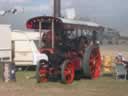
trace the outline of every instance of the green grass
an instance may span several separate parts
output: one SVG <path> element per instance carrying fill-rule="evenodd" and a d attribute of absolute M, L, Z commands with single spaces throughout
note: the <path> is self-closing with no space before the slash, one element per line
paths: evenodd
<path fill-rule="evenodd" d="M 110 76 L 106 76 L 98 78 L 100 79 L 94 80 L 83 79 L 79 81 L 74 81 L 73 84 L 67 85 L 63 84 L 59 82 L 52 82 L 37 84 L 35 80 L 36 79 L 26 79 L 26 76 L 34 76 L 35 72 L 32 72 L 25 71 L 21 72 L 17 72 L 17 79 L 16 83 L 6 83 L 0 82 L 0 90 L 1 96 L 128 96 L 127 94 L 128 86 L 128 81 L 119 80 L 115 80 Z"/>

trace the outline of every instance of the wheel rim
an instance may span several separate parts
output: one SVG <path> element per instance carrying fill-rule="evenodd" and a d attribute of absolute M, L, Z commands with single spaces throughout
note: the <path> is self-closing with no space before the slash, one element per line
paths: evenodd
<path fill-rule="evenodd" d="M 72 63 L 67 63 L 67 65 L 64 70 L 64 74 L 65 82 L 69 84 L 73 82 L 74 78 L 74 68 Z"/>
<path fill-rule="evenodd" d="M 48 77 L 47 76 L 48 72 L 46 68 L 40 67 L 39 71 L 40 81 L 41 82 L 47 82 L 48 81 Z"/>
<path fill-rule="evenodd" d="M 101 62 L 101 58 L 100 53 L 98 48 L 94 48 L 91 52 L 89 61 L 90 71 L 91 78 L 95 79 L 99 77 L 100 75 L 100 70 Z"/>

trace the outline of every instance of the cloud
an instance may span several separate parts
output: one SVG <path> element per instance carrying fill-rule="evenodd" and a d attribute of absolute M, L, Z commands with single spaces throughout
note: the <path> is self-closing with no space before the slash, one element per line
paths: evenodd
<path fill-rule="evenodd" d="M 5 10 L 11 8 L 15 6 L 23 5 L 23 4 L 32 2 L 32 0 L 0 0 L 0 9 L 4 9 Z"/>
<path fill-rule="evenodd" d="M 26 3 L 31 1 L 33 0 L 0 0 L 0 3 L 7 3 L 5 2 L 12 3 Z"/>
<path fill-rule="evenodd" d="M 127 3 L 128 5 L 128 0 L 61 0 L 62 9 L 61 12 L 63 13 L 66 8 L 75 8 L 76 14 L 78 16 L 87 18 L 92 21 L 96 21 L 98 23 L 102 24 L 107 25 L 113 28 L 119 29 L 119 30 L 127 32 L 128 18 L 127 20 L 128 14 L 128 8 Z M 43 15 L 44 14 L 48 15 L 50 14 L 51 16 L 53 9 L 53 0 L 0 0 L 0 9 L 6 9 L 11 8 L 15 6 L 19 6 L 23 7 L 25 12 L 22 14 L 23 19 L 20 18 L 20 21 L 27 20 L 23 18 L 31 18 L 33 16 Z M 14 21 L 17 22 L 18 20 L 16 21 L 14 17 Z M 29 4 L 24 4 L 27 3 Z M 2 20 L 1 18 L 0 20 Z M 19 25 L 19 22 L 18 23 Z"/>
<path fill-rule="evenodd" d="M 50 9 L 48 5 L 39 5 L 35 6 L 27 6 L 23 8 L 27 11 L 35 11 L 39 12 L 44 11 L 48 11 Z"/>
<path fill-rule="evenodd" d="M 118 30 L 125 31 L 125 33 L 126 33 L 128 29 L 127 30 L 128 21 L 127 16 L 128 18 L 128 8 L 127 3 L 128 5 L 128 0 L 62 0 L 62 5 L 64 9 L 68 6 L 69 6 L 76 9 L 76 12 L 77 16 L 84 17 L 89 17 L 90 20 L 95 21 L 98 23 L 103 24 L 106 26 L 113 27 L 111 28 L 116 28 Z"/>
<path fill-rule="evenodd" d="M 66 8 L 67 7 L 71 7 L 73 5 L 73 1 L 75 0 L 68 0 L 68 2 L 65 2 L 65 0 L 62 0 L 61 4 L 62 2 L 63 6 L 62 7 Z"/>
<path fill-rule="evenodd" d="M 47 5 L 43 4 L 39 4 L 41 5 L 28 6 L 24 6 L 24 13 L 27 14 L 25 13 L 36 14 L 33 16 L 44 15 L 51 15 L 52 14 L 52 10 L 51 7 L 49 7 L 48 3 Z"/>

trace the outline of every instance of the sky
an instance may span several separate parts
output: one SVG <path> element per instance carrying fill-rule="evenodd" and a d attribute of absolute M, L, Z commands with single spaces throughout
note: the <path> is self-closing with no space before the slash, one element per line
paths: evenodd
<path fill-rule="evenodd" d="M 88 18 L 91 21 L 93 21 L 108 27 L 115 28 L 113 29 L 119 30 L 122 35 L 128 35 L 127 33 L 128 29 L 128 18 L 127 20 L 128 14 L 128 8 L 127 3 L 128 5 L 128 0 L 61 0 L 62 10 L 62 14 L 64 14 L 65 10 L 69 8 L 74 8 L 77 16 L 80 17 Z M 16 7 L 17 8 L 23 8 L 25 12 L 14 15 L 9 14 L 5 16 L 0 16 L 0 23 L 10 23 L 12 24 L 14 28 L 23 28 L 25 27 L 25 23 L 28 19 L 33 17 L 35 16 L 48 15 L 52 15 L 52 1 L 54 0 L 0 0 L 0 10 L 5 10 Z"/>

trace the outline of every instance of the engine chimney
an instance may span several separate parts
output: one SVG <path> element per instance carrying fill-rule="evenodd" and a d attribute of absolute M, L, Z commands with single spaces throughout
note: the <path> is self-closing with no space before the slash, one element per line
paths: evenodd
<path fill-rule="evenodd" d="M 53 16 L 56 17 L 61 17 L 61 0 L 53 0 L 53 8 L 54 6 L 53 12 Z"/>

